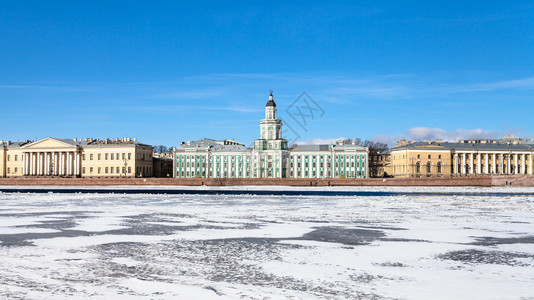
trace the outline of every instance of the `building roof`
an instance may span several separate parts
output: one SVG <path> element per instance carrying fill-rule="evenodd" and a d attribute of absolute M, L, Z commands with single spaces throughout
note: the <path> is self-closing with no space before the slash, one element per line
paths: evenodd
<path fill-rule="evenodd" d="M 347 144 L 349 145 L 327 144 L 321 144 L 317 145 L 299 145 L 292 149 L 291 152 L 301 152 L 320 151 L 331 152 L 329 151 L 342 150 L 340 151 L 347 150 L 361 150 L 366 151 L 367 149 L 368 148 L 357 145 Z"/>
<path fill-rule="evenodd" d="M 461 143 L 457 142 L 440 142 L 432 141 L 430 142 L 416 142 L 392 148 L 391 147 L 391 151 L 400 150 L 404 150 L 408 149 L 413 150 L 422 150 L 420 151 L 429 150 L 461 150 L 490 151 L 492 150 L 497 151 L 520 150 L 533 150 L 534 145 L 526 144 L 521 144 L 489 142 L 465 142 Z"/>
<path fill-rule="evenodd" d="M 331 145 L 325 144 L 321 145 L 298 145 L 290 151 L 298 152 L 313 151 L 331 151 Z"/>
<path fill-rule="evenodd" d="M 276 107 L 276 103 L 274 102 L 273 95 L 273 91 L 270 91 L 270 94 L 269 99 L 266 105 L 266 107 L 271 107 L 269 106 Z"/>

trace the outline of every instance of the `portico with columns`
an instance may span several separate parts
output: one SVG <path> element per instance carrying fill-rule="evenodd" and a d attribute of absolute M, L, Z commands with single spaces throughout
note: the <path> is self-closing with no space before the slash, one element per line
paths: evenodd
<path fill-rule="evenodd" d="M 23 165 L 22 176 L 70 176 L 79 177 L 81 174 L 81 147 L 77 146 L 75 141 L 69 141 L 51 138 L 47 138 L 22 146 L 23 152 Z"/>
<path fill-rule="evenodd" d="M 476 175 L 533 175 L 533 154 L 532 150 L 498 151 L 464 151 L 460 150 L 452 152 L 453 168 L 453 175 L 467 176 Z"/>

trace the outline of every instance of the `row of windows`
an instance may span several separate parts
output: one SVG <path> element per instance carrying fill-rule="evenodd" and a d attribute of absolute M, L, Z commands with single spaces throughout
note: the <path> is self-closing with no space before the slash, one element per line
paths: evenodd
<path fill-rule="evenodd" d="M 438 159 L 442 159 L 442 155 L 438 155 Z M 420 153 L 419 155 L 418 153 L 417 158 L 420 159 L 421 157 Z M 428 155 L 428 159 L 431 159 L 432 157 L 432 155 Z M 404 159 L 404 156 L 403 157 Z"/>
<path fill-rule="evenodd" d="M 310 174 L 312 178 L 319 176 L 320 177 L 326 176 L 329 177 L 331 176 L 331 172 L 329 169 L 326 173 L 322 170 L 318 171 L 313 171 L 309 172 L 308 170 L 304 171 L 291 171 L 290 174 L 291 177 L 309 177 Z M 348 177 L 363 176 L 365 172 L 361 171 L 356 171 L 350 170 L 346 172 L 347 173 L 337 171 L 335 172 L 335 176 L 344 176 Z"/>
<path fill-rule="evenodd" d="M 514 165 L 510 165 L 510 171 L 511 175 L 516 173 L 516 168 L 517 168 L 517 172 L 519 175 L 523 171 L 524 175 L 528 173 L 529 166 L 525 164 L 525 167 L 522 171 L 522 167 L 521 165 L 517 165 L 517 167 Z M 502 169 L 501 168 L 499 164 L 495 164 L 495 173 L 501 173 L 501 169 L 503 174 L 508 174 L 508 166 L 505 164 L 502 165 Z M 471 173 L 471 166 L 468 164 L 464 165 L 460 164 L 458 164 L 457 169 L 460 172 Z M 480 164 L 480 171 L 481 173 L 485 173 L 485 165 Z M 492 165 L 488 164 L 487 172 L 490 173 L 489 172 L 493 173 Z M 473 172 L 477 172 L 478 169 L 476 164 L 474 164 L 473 167 Z M 461 167 L 463 166 L 464 168 Z"/>
<path fill-rule="evenodd" d="M 244 174 L 246 177 L 250 177 L 250 173 L 248 170 L 245 172 L 234 172 L 236 171 L 228 172 L 226 171 L 222 172 L 218 171 L 216 172 L 211 171 L 208 173 L 210 177 L 214 176 L 218 178 L 225 178 L 232 177 L 243 177 Z M 199 176 L 203 177 L 207 176 L 205 171 L 201 172 L 185 171 L 180 171 L 182 172 L 177 172 L 177 175 L 181 177 L 194 177 Z"/>
<path fill-rule="evenodd" d="M 207 166 L 206 162 L 202 163 L 197 162 L 197 163 L 187 161 L 187 162 L 183 163 L 185 162 L 178 163 L 178 167 L 184 167 L 184 164 L 186 168 L 200 168 L 202 165 L 202 168 L 206 168 Z M 215 164 L 215 167 L 220 168 L 222 167 L 227 168 L 229 164 L 225 161 L 224 164 L 219 161 L 219 162 Z M 233 162 L 229 165 L 231 165 L 231 168 L 235 168 L 237 163 Z M 247 170 L 250 166 L 250 165 L 247 161 L 246 166 Z M 241 166 L 243 165 L 242 163 Z"/>
<path fill-rule="evenodd" d="M 347 168 L 353 167 L 360 168 L 360 162 L 356 162 L 352 161 L 350 162 L 346 162 L 345 164 L 341 162 L 337 162 L 335 163 L 335 167 L 337 168 L 345 166 Z M 316 162 L 312 162 L 311 164 L 312 168 L 316 168 L 317 167 L 317 163 Z M 304 163 L 304 168 L 309 168 L 310 164 L 307 162 Z M 321 162 L 318 164 L 320 168 L 324 168 L 324 164 L 325 163 Z M 325 167 L 330 168 L 331 166 L 331 162 L 327 162 Z M 297 162 L 297 168 L 301 168 L 302 165 L 301 162 Z M 291 161 L 290 166 L 292 168 L 294 167 L 294 163 L 292 162 Z M 365 165 L 362 163 L 362 165 L 361 163 L 362 169 Z"/>
<path fill-rule="evenodd" d="M 101 161 L 102 159 L 106 161 L 109 160 L 131 160 L 132 158 L 132 153 L 100 153 L 96 154 L 96 155 L 92 153 L 88 155 L 89 160 L 94 160 Z M 147 160 L 151 159 L 151 154 L 142 153 L 138 153 L 137 158 L 141 160 Z M 82 160 L 86 160 L 87 158 L 86 153 L 82 154 Z"/>
<path fill-rule="evenodd" d="M 14 161 L 18 161 L 18 155 L 14 155 Z M 7 155 L 7 161 L 10 161 L 10 155 Z"/>
<path fill-rule="evenodd" d="M 94 174 L 94 171 L 96 171 L 96 174 L 102 174 L 101 170 L 105 170 L 103 174 L 131 174 L 132 170 L 131 166 L 126 167 L 103 167 L 105 168 L 99 167 L 90 167 L 88 168 L 89 172 L 89 174 Z M 136 173 L 139 174 L 151 173 L 151 167 L 137 167 L 136 169 Z M 86 174 L 86 167 L 82 167 L 82 174 Z"/>
<path fill-rule="evenodd" d="M 217 156 L 210 156 L 208 160 L 213 161 L 214 157 L 219 161 L 224 159 L 225 160 L 229 160 L 231 159 L 232 161 L 237 160 L 243 160 L 250 161 L 250 157 L 249 156 L 245 156 L 225 155 L 220 155 L 222 156 L 217 155 Z M 205 161 L 207 160 L 206 155 L 178 155 L 178 160 L 185 161 L 190 160 Z"/>

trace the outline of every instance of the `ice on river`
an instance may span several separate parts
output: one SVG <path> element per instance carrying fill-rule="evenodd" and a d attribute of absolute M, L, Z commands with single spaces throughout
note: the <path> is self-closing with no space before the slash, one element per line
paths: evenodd
<path fill-rule="evenodd" d="M 144 298 L 157 299 L 370 299 L 392 298 L 415 299 L 517 299 L 534 297 L 534 188 L 363 188 L 316 188 L 316 190 L 389 191 L 389 195 L 343 196 L 254 195 L 246 192 L 253 190 L 281 190 L 285 187 L 239 187 L 244 193 L 235 195 L 167 194 L 76 193 L 74 188 L 72 193 L 0 193 L 0 298 L 49 299 L 77 298 L 126 299 Z M 425 192 L 443 192 L 434 196 Z M 303 188 L 286 188 L 295 191 Z"/>

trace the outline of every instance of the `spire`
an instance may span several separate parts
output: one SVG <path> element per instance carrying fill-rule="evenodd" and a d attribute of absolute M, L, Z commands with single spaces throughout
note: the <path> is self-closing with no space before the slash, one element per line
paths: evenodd
<path fill-rule="evenodd" d="M 273 92 L 271 89 L 270 93 L 269 100 L 266 105 L 268 108 L 268 106 L 272 106 L 276 107 L 276 105 L 273 99 Z"/>

